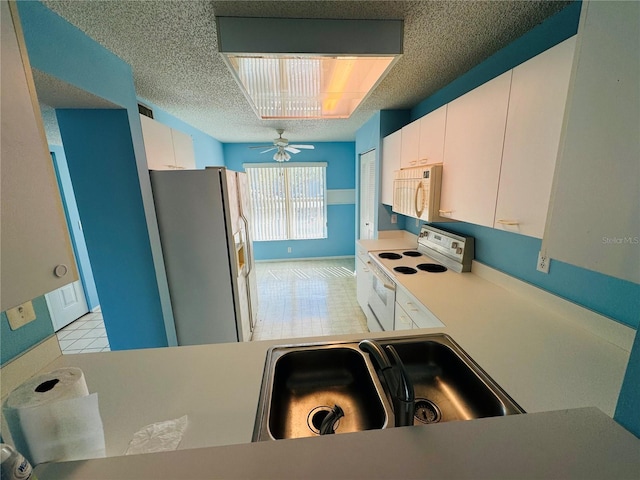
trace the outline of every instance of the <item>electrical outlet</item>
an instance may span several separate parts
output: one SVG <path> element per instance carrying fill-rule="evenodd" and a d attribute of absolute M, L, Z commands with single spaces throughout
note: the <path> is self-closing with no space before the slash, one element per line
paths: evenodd
<path fill-rule="evenodd" d="M 538 256 L 537 269 L 538 271 L 549 274 L 549 271 L 550 263 L 551 259 L 549 258 L 540 251 Z"/>
<path fill-rule="evenodd" d="M 292 252 L 292 248 L 290 247 L 288 247 L 287 252 L 290 253 Z"/>
<path fill-rule="evenodd" d="M 392 214 L 391 217 L 391 224 L 397 224 L 397 214 Z"/>
<path fill-rule="evenodd" d="M 6 313 L 8 318 L 11 329 L 15 330 L 36 319 L 36 317 L 32 302 L 29 301 L 25 303 L 7 311 Z"/>

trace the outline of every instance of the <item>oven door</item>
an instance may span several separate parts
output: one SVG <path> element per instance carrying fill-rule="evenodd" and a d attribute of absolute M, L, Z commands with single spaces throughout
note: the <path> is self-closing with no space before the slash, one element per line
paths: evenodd
<path fill-rule="evenodd" d="M 373 316 L 378 325 L 369 325 L 370 331 L 392 331 L 394 327 L 395 297 L 396 285 L 392 279 L 372 263 L 372 288 L 369 294 L 368 301 L 368 305 L 373 314 Z"/>

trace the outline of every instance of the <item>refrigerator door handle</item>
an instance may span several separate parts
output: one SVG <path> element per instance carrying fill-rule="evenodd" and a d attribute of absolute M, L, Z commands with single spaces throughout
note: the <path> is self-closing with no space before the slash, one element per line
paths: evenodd
<path fill-rule="evenodd" d="M 247 218 L 241 212 L 240 216 L 245 226 L 245 237 L 244 242 L 247 248 L 248 262 L 248 268 L 246 272 L 247 277 L 253 269 L 253 261 L 252 246 L 249 237 L 249 224 Z"/>

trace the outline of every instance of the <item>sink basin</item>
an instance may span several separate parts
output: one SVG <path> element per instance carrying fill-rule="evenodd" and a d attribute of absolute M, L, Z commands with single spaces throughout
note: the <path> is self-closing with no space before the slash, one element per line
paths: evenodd
<path fill-rule="evenodd" d="M 254 431 L 254 440 L 296 438 L 316 436 L 324 418 L 334 405 L 339 405 L 345 413 L 335 426 L 334 433 L 341 433 L 384 428 L 387 424 L 387 413 L 386 400 L 380 383 L 372 372 L 372 366 L 356 345 L 323 345 L 295 347 L 276 347 L 270 351 L 270 356 L 265 373 L 267 391 L 263 397 L 263 411 L 259 418 L 260 428 Z"/>
<path fill-rule="evenodd" d="M 335 434 L 385 428 L 394 426 L 392 399 L 388 396 L 384 379 L 368 355 L 360 350 L 357 342 L 291 345 L 273 347 L 268 351 L 252 441 L 285 439 L 317 436 L 323 419 L 335 405 L 339 405 L 345 414 L 334 426 Z M 382 346 L 393 345 L 402 361 L 414 386 L 415 394 L 415 410 L 414 425 L 525 413 L 449 336 L 442 334 L 387 338 L 379 341 Z"/>
<path fill-rule="evenodd" d="M 416 402 L 416 412 L 414 425 L 497 416 L 519 413 L 523 411 L 465 352 L 446 335 L 438 335 L 431 339 L 404 339 L 381 342 L 381 345 L 394 345 L 414 386 Z"/>

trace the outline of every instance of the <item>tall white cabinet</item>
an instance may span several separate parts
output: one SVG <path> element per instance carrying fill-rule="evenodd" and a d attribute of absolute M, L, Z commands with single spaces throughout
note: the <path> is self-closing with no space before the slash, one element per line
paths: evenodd
<path fill-rule="evenodd" d="M 572 37 L 515 68 L 512 79 L 495 215 L 494 228 L 503 229 L 539 238 L 543 236 L 567 96 L 576 39 Z"/>
<path fill-rule="evenodd" d="M 542 247 L 549 257 L 640 284 L 640 57 L 638 50 L 640 39 L 640 2 L 611 2 L 585 1 L 582 6 L 575 60 L 554 182 L 553 191 Z"/>
<path fill-rule="evenodd" d="M 495 204 L 499 178 L 512 72 L 508 71 L 448 104 L 444 156 L 444 167 L 440 208 L 440 215 L 446 217 L 490 227 L 494 225 Z"/>

